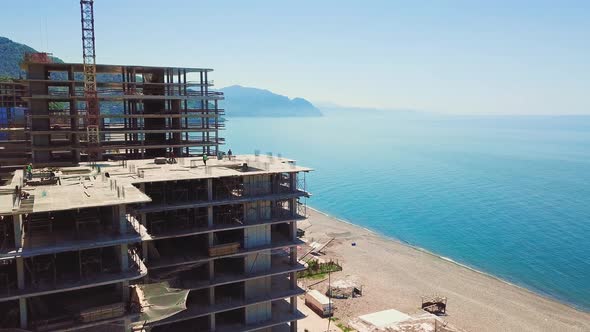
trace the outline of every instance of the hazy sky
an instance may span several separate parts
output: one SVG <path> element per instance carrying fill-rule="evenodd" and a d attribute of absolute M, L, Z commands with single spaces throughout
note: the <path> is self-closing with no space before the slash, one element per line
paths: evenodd
<path fill-rule="evenodd" d="M 285 95 L 352 106 L 417 109 L 437 112 L 479 114 L 590 114 L 590 1 L 405 1 L 298 1 L 148 0 L 95 0 L 97 62 L 108 63 L 208 67 L 216 69 L 212 76 L 218 87 L 236 84 L 265 88 Z M 0 34 L 38 49 L 50 51 L 67 62 L 81 62 L 80 11 L 77 0 L 15 1 L 1 0 Z"/>

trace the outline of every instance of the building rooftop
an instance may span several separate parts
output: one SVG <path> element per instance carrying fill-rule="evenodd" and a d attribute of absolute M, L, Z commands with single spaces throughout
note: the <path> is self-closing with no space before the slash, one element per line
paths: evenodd
<path fill-rule="evenodd" d="M 293 160 L 285 158 L 249 155 L 238 155 L 229 160 L 225 158 L 221 160 L 210 158 L 205 167 L 201 158 L 177 158 L 175 163 L 166 163 L 166 158 L 159 158 L 165 163 L 156 163 L 155 159 L 101 162 L 94 167 L 85 162 L 76 167 L 65 167 L 53 170 L 53 182 L 49 169 L 34 169 L 33 174 L 33 181 L 23 182 L 23 170 L 16 171 L 12 180 L 8 185 L 0 187 L 0 215 L 44 212 L 126 204 L 151 202 L 150 198 L 133 185 L 141 183 L 231 177 L 250 175 L 261 175 L 312 171 L 311 168 L 297 166 Z M 15 190 L 17 185 L 29 198 L 16 199 Z"/>
<path fill-rule="evenodd" d="M 121 68 L 134 69 L 138 75 L 144 72 L 149 72 L 155 69 L 162 70 L 186 70 L 187 73 L 194 72 L 211 72 L 214 70 L 210 68 L 196 68 L 174 67 L 151 66 L 135 65 L 113 64 L 96 64 L 96 68 L 98 73 L 121 73 Z M 83 63 L 41 63 L 50 70 L 63 71 L 67 70 L 69 67 L 74 66 L 74 71 L 83 71 Z"/>

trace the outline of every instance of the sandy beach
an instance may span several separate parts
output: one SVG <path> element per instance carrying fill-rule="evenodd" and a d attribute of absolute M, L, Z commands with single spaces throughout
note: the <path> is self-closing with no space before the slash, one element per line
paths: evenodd
<path fill-rule="evenodd" d="M 356 280 L 363 285 L 363 297 L 334 301 L 336 308 L 335 317 L 345 325 L 351 318 L 377 311 L 395 309 L 410 314 L 419 312 L 421 296 L 436 294 L 448 297 L 447 316 L 442 318 L 456 327 L 469 331 L 590 331 L 590 313 L 582 312 L 563 304 L 543 297 L 521 288 L 445 260 L 436 256 L 374 233 L 360 227 L 343 222 L 312 209 L 308 209 L 309 218 L 298 226 L 306 231 L 305 238 L 307 242 L 327 242 L 330 238 L 335 238 L 323 252 L 321 258 L 338 260 L 343 265 L 343 271 L 331 273 L 331 281 L 342 279 Z M 327 319 L 319 320 L 317 315 L 300 322 L 299 330 L 326 331 Z M 328 285 L 326 280 L 311 288 L 325 291 Z M 308 286 L 319 280 L 302 280 L 301 285 Z M 331 330 L 339 330 L 332 324 Z M 316 315 L 306 310 L 310 316 Z"/>

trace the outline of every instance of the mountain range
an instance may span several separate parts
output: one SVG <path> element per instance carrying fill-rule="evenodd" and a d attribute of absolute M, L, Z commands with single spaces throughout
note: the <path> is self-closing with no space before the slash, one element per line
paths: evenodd
<path fill-rule="evenodd" d="M 226 110 L 226 117 L 257 117 L 261 116 L 270 117 L 281 117 L 322 116 L 320 110 L 308 101 L 302 98 L 289 98 L 272 92 L 268 90 L 235 85 L 220 89 L 225 95 L 225 100 L 221 102 L 221 106 Z M 24 77 L 24 73 L 20 67 L 20 63 L 25 53 L 33 53 L 38 51 L 27 45 L 18 43 L 0 35 L 0 80 L 5 79 Z M 64 63 L 60 58 L 53 57 L 54 62 Z M 111 112 L 117 112 L 123 110 L 112 109 Z M 99 81 L 105 78 L 98 76 Z"/>
<path fill-rule="evenodd" d="M 225 94 L 225 100 L 221 103 L 222 107 L 226 109 L 226 113 L 228 117 L 289 117 L 321 116 L 322 114 L 320 110 L 310 102 L 302 98 L 296 98 L 290 99 L 289 97 L 277 94 L 267 90 L 237 85 L 235 85 L 219 89 Z"/>

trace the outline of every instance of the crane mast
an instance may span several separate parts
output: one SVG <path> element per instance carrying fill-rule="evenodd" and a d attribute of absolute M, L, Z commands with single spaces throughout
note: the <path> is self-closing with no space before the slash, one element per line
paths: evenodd
<path fill-rule="evenodd" d="M 80 0 L 81 13 L 82 35 L 83 57 L 84 85 L 84 93 L 86 105 L 87 149 L 88 161 L 96 161 L 100 155 L 99 110 L 99 106 L 97 90 L 96 73 L 96 58 L 95 45 L 94 22 L 93 0 Z"/>

